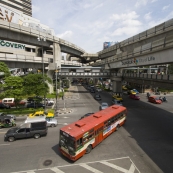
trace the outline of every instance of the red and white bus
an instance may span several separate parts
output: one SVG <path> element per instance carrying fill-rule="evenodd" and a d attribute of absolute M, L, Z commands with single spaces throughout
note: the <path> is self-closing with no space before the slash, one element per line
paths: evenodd
<path fill-rule="evenodd" d="M 126 122 L 127 111 L 126 107 L 115 105 L 114 105 L 95 113 L 87 117 L 70 124 L 63 127 L 60 130 L 59 148 L 61 153 L 66 157 L 74 161 L 78 159 L 84 155 L 86 153 L 90 153 L 92 149 L 98 145 L 101 142 L 108 136 L 115 131 Z"/>

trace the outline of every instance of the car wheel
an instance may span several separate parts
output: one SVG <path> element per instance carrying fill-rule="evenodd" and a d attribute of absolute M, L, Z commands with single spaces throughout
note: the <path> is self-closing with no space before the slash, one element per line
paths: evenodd
<path fill-rule="evenodd" d="M 13 137 L 8 137 L 8 141 L 11 142 L 12 142 L 16 139 Z"/>
<path fill-rule="evenodd" d="M 35 134 L 34 137 L 36 139 L 40 138 L 40 134 Z"/>
<path fill-rule="evenodd" d="M 55 124 L 51 124 L 50 127 L 56 127 L 56 125 Z"/>
<path fill-rule="evenodd" d="M 121 125 L 117 125 L 116 130 L 117 132 L 119 130 L 120 126 Z"/>
<path fill-rule="evenodd" d="M 92 148 L 92 147 L 93 146 L 89 145 L 86 150 L 86 154 L 89 154 L 91 152 Z"/>

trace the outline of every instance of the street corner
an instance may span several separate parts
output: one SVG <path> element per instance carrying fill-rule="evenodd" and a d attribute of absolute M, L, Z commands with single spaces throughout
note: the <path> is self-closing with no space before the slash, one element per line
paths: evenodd
<path fill-rule="evenodd" d="M 61 108 L 57 110 L 57 113 L 60 114 L 67 114 L 72 112 L 74 110 L 70 108 Z"/>

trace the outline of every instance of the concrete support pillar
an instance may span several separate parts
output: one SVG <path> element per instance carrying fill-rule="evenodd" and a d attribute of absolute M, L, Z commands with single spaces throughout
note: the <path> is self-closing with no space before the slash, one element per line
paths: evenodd
<path fill-rule="evenodd" d="M 148 71 L 148 72 L 146 73 L 151 74 L 151 66 L 149 66 Z"/>
<path fill-rule="evenodd" d="M 137 74 L 139 74 L 140 73 L 139 66 L 137 69 Z"/>
<path fill-rule="evenodd" d="M 112 88 L 113 92 L 118 93 L 116 94 L 121 94 L 122 92 L 122 78 L 120 77 L 113 77 L 111 78 L 112 84 Z"/>
<path fill-rule="evenodd" d="M 62 55 L 61 54 L 61 50 L 59 44 L 54 42 L 53 45 L 53 52 L 54 58 L 54 62 L 57 66 L 58 68 L 58 65 L 60 69 L 61 67 L 61 59 Z"/>

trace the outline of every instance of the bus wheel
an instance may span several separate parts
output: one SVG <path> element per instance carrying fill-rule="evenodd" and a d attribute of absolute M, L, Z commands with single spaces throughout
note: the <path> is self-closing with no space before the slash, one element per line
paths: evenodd
<path fill-rule="evenodd" d="M 121 125 L 117 125 L 116 130 L 117 132 L 119 130 L 120 126 Z"/>
<path fill-rule="evenodd" d="M 90 153 L 92 149 L 92 147 L 93 146 L 89 145 L 86 150 L 86 154 Z"/>

